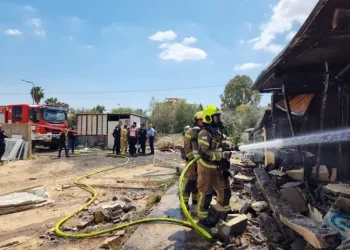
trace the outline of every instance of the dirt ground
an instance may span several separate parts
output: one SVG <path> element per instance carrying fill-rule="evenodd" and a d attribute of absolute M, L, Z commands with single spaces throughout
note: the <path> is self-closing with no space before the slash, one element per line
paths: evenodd
<path fill-rule="evenodd" d="M 43 237 L 60 219 L 76 210 L 90 198 L 91 194 L 73 185 L 74 180 L 78 177 L 96 170 L 113 167 L 123 163 L 126 159 L 108 157 L 104 155 L 90 156 L 82 156 L 58 159 L 54 156 L 40 156 L 35 160 L 18 161 L 8 163 L 0 167 L 2 175 L 0 182 L 0 195 L 26 188 L 44 185 L 50 198 L 54 201 L 53 205 L 49 205 L 24 211 L 0 216 L 1 220 L 0 226 L 0 249 L 25 249 L 29 250 L 40 249 L 91 249 L 98 248 L 106 237 L 100 237 L 78 240 L 59 239 L 54 241 L 50 241 Z M 154 190 L 138 189 L 105 188 L 100 185 L 123 186 L 141 188 L 159 188 L 162 192 L 170 185 L 169 181 L 175 178 L 176 168 L 161 164 L 159 160 L 173 161 L 180 158 L 176 154 L 163 154 L 156 159 L 156 165 L 153 164 L 154 160 L 152 156 L 130 158 L 130 162 L 125 166 L 84 179 L 83 182 L 97 186 L 98 197 L 96 206 L 106 202 L 112 201 L 113 197 L 120 197 L 124 195 L 142 198 L 135 200 L 143 210 L 150 204 Z M 17 241 L 22 244 L 8 248 L 1 247 L 9 243 Z M 72 220 L 63 226 L 74 226 L 74 220 Z"/>

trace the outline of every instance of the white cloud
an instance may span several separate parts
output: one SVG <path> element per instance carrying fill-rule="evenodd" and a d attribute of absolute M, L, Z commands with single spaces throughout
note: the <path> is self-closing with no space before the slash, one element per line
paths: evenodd
<path fill-rule="evenodd" d="M 244 42 L 243 38 L 241 41 L 240 39 L 240 44 L 243 44 Z"/>
<path fill-rule="evenodd" d="M 196 38 L 192 36 L 190 37 L 185 37 L 182 42 L 182 43 L 187 45 L 192 44 L 197 42 L 197 38 Z"/>
<path fill-rule="evenodd" d="M 234 67 L 235 72 L 236 71 L 242 71 L 255 69 L 259 68 L 263 66 L 263 64 L 259 63 L 243 63 L 245 64 L 237 65 Z"/>
<path fill-rule="evenodd" d="M 282 51 L 284 47 L 284 46 L 277 44 L 269 44 L 265 49 L 266 51 L 276 54 Z"/>
<path fill-rule="evenodd" d="M 206 59 L 207 55 L 205 51 L 199 48 L 192 47 L 179 43 L 173 43 L 169 44 L 161 44 L 161 49 L 165 49 L 160 53 L 159 57 L 163 60 L 174 60 L 178 62 L 181 62 L 185 60 L 201 60 Z"/>
<path fill-rule="evenodd" d="M 86 45 L 85 47 L 88 49 L 94 49 L 94 46 L 92 45 Z"/>
<path fill-rule="evenodd" d="M 4 30 L 4 34 L 10 36 L 18 36 L 22 34 L 22 32 L 16 29 L 9 29 L 5 31 Z"/>
<path fill-rule="evenodd" d="M 176 39 L 177 36 L 176 33 L 171 30 L 167 30 L 169 31 L 163 31 L 165 32 L 159 31 L 151 36 L 149 36 L 149 39 L 155 41 L 161 41 L 159 42 L 166 41 L 170 41 Z"/>
<path fill-rule="evenodd" d="M 310 13 L 316 4 L 318 0 L 280 0 L 277 4 L 273 6 L 272 10 L 272 14 L 267 23 L 262 25 L 262 31 L 259 37 L 251 40 L 253 43 L 254 41 L 253 49 L 259 50 L 274 51 L 278 50 L 276 46 L 271 44 L 278 34 L 282 34 L 291 30 L 294 23 L 302 24 Z"/>
<path fill-rule="evenodd" d="M 82 20 L 76 17 L 73 17 L 72 20 L 72 22 L 79 23 L 83 22 L 82 21 Z"/>
<path fill-rule="evenodd" d="M 27 19 L 27 24 L 33 28 L 36 35 L 37 35 L 44 38 L 46 34 L 45 30 L 42 27 L 42 23 L 41 19 L 37 18 L 33 18 L 28 20 Z"/>
<path fill-rule="evenodd" d="M 248 43 L 254 43 L 258 41 L 259 41 L 259 39 L 261 38 L 258 37 L 248 40 Z"/>
<path fill-rule="evenodd" d="M 22 6 L 21 9 L 25 11 L 36 12 L 37 10 L 31 6 L 29 5 L 25 5 L 27 6 Z"/>
<path fill-rule="evenodd" d="M 243 23 L 247 26 L 249 30 L 252 30 L 252 24 L 248 22 Z"/>
<path fill-rule="evenodd" d="M 287 34 L 286 39 L 288 41 L 292 40 L 292 39 L 296 34 L 298 32 L 294 31 L 291 31 Z"/>

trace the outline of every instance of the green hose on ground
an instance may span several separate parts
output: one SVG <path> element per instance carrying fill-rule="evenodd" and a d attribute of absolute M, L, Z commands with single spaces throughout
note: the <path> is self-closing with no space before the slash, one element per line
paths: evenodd
<path fill-rule="evenodd" d="M 144 223 L 155 222 L 168 222 L 181 225 L 183 226 L 190 227 L 194 229 L 208 240 L 212 239 L 212 236 L 204 229 L 198 226 L 192 218 L 187 209 L 185 204 L 182 192 L 183 188 L 183 180 L 185 175 L 189 168 L 194 162 L 198 161 L 200 157 L 197 157 L 187 164 L 182 172 L 179 180 L 179 184 L 180 202 L 182 210 L 186 217 L 187 221 L 169 218 L 147 218 L 127 223 L 120 225 L 107 229 L 93 232 L 89 233 L 79 233 L 75 234 L 67 233 L 61 231 L 60 227 L 67 221 L 74 216 L 80 212 L 86 207 L 90 205 L 97 197 L 97 192 L 93 187 L 88 184 L 81 182 L 82 179 L 126 165 L 129 161 L 129 158 L 125 156 L 118 156 L 127 160 L 123 163 L 114 167 L 104 169 L 96 171 L 80 177 L 75 180 L 73 183 L 88 191 L 94 196 L 86 203 L 79 208 L 79 209 L 63 218 L 55 224 L 55 233 L 59 236 L 63 237 L 78 238 L 86 238 L 100 235 L 108 233 L 138 224 Z"/>

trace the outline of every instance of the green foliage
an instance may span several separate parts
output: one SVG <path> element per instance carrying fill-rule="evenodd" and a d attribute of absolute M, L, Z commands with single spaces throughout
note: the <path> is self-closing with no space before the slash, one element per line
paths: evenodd
<path fill-rule="evenodd" d="M 30 92 L 31 97 L 32 97 L 37 105 L 39 105 L 41 100 L 44 98 L 44 89 L 40 88 L 42 87 L 36 86 L 38 87 L 33 87 Z"/>
<path fill-rule="evenodd" d="M 50 105 L 62 106 L 63 107 L 69 108 L 69 105 L 68 104 L 63 102 L 59 102 L 57 98 L 54 98 L 53 97 L 46 99 L 44 102 L 45 104 Z"/>
<path fill-rule="evenodd" d="M 198 109 L 199 111 L 203 111 L 204 108 L 203 108 L 202 104 L 199 104 Z"/>
<path fill-rule="evenodd" d="M 111 112 L 113 114 L 135 114 L 143 116 L 146 116 L 146 110 L 140 109 L 133 109 L 129 107 L 118 107 L 120 108 L 112 109 Z"/>
<path fill-rule="evenodd" d="M 88 113 L 95 114 L 103 114 L 104 111 L 106 111 L 105 106 L 97 105 L 97 106 L 92 108 Z"/>
<path fill-rule="evenodd" d="M 182 132 L 184 127 L 187 125 L 191 125 L 191 121 L 195 113 L 200 110 L 198 105 L 190 104 L 183 102 L 176 103 L 168 102 L 156 102 L 155 98 L 152 98 L 150 105 L 151 114 L 150 118 L 151 122 L 156 128 L 158 132 L 165 134 L 174 133 L 178 133 Z"/>
<path fill-rule="evenodd" d="M 237 74 L 233 79 L 232 78 L 225 87 L 224 93 L 220 96 L 222 103 L 221 108 L 225 110 L 234 110 L 242 104 L 249 104 L 255 106 L 259 104 L 261 98 L 259 91 L 252 90 L 253 82 L 250 77 L 245 75 L 241 76 Z"/>

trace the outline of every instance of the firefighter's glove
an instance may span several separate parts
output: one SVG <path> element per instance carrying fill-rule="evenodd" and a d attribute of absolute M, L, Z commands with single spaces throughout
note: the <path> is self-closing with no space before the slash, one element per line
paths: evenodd
<path fill-rule="evenodd" d="M 232 153 L 229 151 L 225 151 L 224 153 L 223 151 L 222 158 L 228 160 L 231 158 Z"/>

